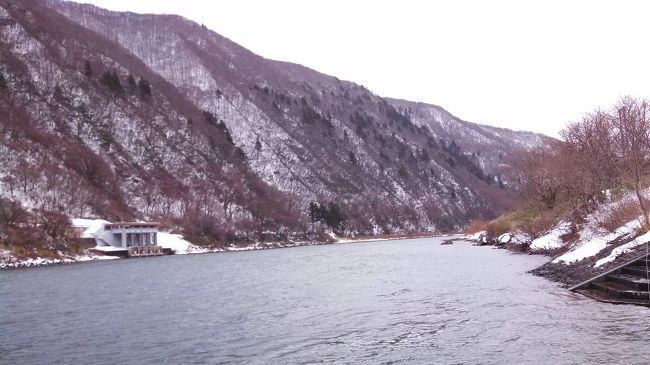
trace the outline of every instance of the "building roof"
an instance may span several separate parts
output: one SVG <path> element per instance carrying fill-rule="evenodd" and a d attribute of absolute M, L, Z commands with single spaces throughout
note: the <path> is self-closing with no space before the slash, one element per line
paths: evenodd
<path fill-rule="evenodd" d="M 106 229 L 119 228 L 156 228 L 160 226 L 160 223 L 156 222 L 117 222 L 115 223 L 108 223 L 104 225 L 105 230 Z"/>

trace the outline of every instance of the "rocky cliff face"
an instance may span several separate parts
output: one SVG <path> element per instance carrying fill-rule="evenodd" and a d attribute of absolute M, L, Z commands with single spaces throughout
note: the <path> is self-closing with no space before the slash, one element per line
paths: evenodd
<path fill-rule="evenodd" d="M 339 228 L 362 233 L 403 230 L 445 230 L 465 224 L 470 218 L 492 215 L 508 201 L 509 194 L 500 174 L 507 165 L 505 157 L 519 150 L 548 141 L 544 136 L 483 126 L 462 121 L 437 106 L 379 97 L 360 85 L 324 75 L 303 66 L 264 59 L 200 25 L 177 16 L 118 13 L 72 2 L 27 0 L 21 1 L 0 0 L 0 196 L 4 202 L 19 201 L 26 208 L 63 213 L 72 216 L 99 216 L 111 219 L 159 219 L 175 224 L 194 237 L 216 240 L 257 237 L 264 232 L 302 231 L 309 227 L 308 208 L 310 202 L 333 203 L 344 220 Z"/>

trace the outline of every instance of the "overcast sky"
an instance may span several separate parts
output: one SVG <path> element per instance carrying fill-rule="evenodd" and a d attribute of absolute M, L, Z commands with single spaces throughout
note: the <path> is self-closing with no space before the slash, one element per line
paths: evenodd
<path fill-rule="evenodd" d="M 324 1 L 276 0 L 239 0 L 217 1 L 186 0 L 79 0 L 114 10 L 125 10 L 137 12 L 178 14 L 203 24 L 222 35 L 266 58 L 299 63 L 322 72 L 362 84 L 379 95 L 438 104 L 464 120 L 515 129 L 532 130 L 556 136 L 567 122 L 580 119 L 583 114 L 599 107 L 608 108 L 622 96 L 650 97 L 650 20 L 650 1 L 417 1 L 413 0 L 375 1 L 330 0 Z"/>

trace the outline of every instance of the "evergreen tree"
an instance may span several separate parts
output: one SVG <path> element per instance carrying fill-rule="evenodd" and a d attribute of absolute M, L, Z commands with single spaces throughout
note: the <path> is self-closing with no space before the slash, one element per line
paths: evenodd
<path fill-rule="evenodd" d="M 144 97 L 150 96 L 152 95 L 151 88 L 149 83 L 146 79 L 142 78 L 138 81 L 138 85 L 140 92 L 141 96 Z"/>
<path fill-rule="evenodd" d="M 311 222 L 315 223 L 321 220 L 321 215 L 320 210 L 318 204 L 314 203 L 315 202 L 310 202 L 309 205 L 309 210 L 308 214 Z"/>
<path fill-rule="evenodd" d="M 137 85 L 135 79 L 132 74 L 129 74 L 128 79 L 127 77 L 127 82 L 130 90 L 131 90 L 135 89 Z"/>
<path fill-rule="evenodd" d="M 321 203 L 309 202 L 309 209 L 308 213 L 311 223 L 316 223 L 320 222 L 325 224 L 336 232 L 340 230 L 346 219 L 340 207 L 337 203 L 331 202 L 327 205 Z"/>
<path fill-rule="evenodd" d="M 208 111 L 203 111 L 203 114 L 205 122 L 212 125 L 217 126 L 218 124 L 217 118 L 216 118 L 214 114 Z"/>
<path fill-rule="evenodd" d="M 124 90 L 119 79 L 119 77 L 116 72 L 117 71 L 106 71 L 103 75 L 101 81 L 112 91 L 119 94 L 123 94 Z"/>
<path fill-rule="evenodd" d="M 224 134 L 227 141 L 232 145 L 234 145 L 234 142 L 230 133 L 224 121 L 222 120 L 220 120 L 217 126 L 218 128 L 222 130 Z"/>
<path fill-rule="evenodd" d="M 350 151 L 349 154 L 349 160 L 353 165 L 357 165 L 357 160 L 355 155 L 353 151 Z"/>
<path fill-rule="evenodd" d="M 344 219 L 343 215 L 340 208 L 338 204 L 330 202 L 327 211 L 326 220 L 326 224 L 330 227 L 335 231 L 339 230 Z"/>
<path fill-rule="evenodd" d="M 2 72 L 0 72 L 0 90 L 6 90 L 7 88 L 7 83 L 5 78 Z"/>
<path fill-rule="evenodd" d="M 256 140 L 255 144 L 255 148 L 257 151 L 261 151 L 262 149 L 262 145 L 259 139 L 259 136 Z"/>
<path fill-rule="evenodd" d="M 87 59 L 85 62 L 84 75 L 87 77 L 91 77 L 93 76 L 93 72 L 92 67 L 89 61 Z"/>

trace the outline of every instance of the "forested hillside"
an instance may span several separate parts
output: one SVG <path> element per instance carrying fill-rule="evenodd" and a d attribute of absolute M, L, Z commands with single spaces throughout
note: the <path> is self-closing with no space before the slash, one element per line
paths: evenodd
<path fill-rule="evenodd" d="M 158 220 L 188 236 L 195 242 L 209 244 L 286 238 L 329 227 L 342 234 L 368 234 L 411 231 L 442 231 L 461 227 L 475 217 L 493 217 L 511 201 L 510 183 L 503 174 L 509 164 L 508 156 L 551 140 L 540 135 L 488 127 L 462 121 L 438 106 L 384 98 L 359 85 L 294 64 L 267 60 L 200 25 L 177 16 L 118 13 L 72 2 L 31 0 L 20 1 L 0 0 L 0 230 L 3 240 L 17 242 L 61 242 L 66 235 L 64 222 L 70 217 L 101 218 L 112 220 Z"/>

